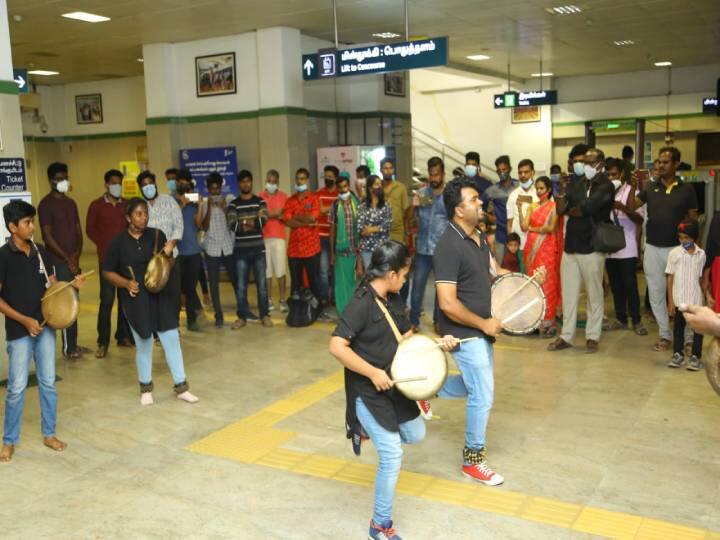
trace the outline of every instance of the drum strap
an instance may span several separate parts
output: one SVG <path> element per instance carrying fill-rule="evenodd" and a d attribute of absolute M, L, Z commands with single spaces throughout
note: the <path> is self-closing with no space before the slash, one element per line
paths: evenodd
<path fill-rule="evenodd" d="M 156 229 L 155 236 L 153 252 L 153 254 L 156 254 L 158 252 L 159 234 L 160 230 L 158 229 Z"/>
<path fill-rule="evenodd" d="M 383 313 L 395 336 L 399 344 L 403 340 L 402 335 L 396 325 L 391 315 L 381 300 L 376 297 L 375 300 L 378 306 Z"/>
<path fill-rule="evenodd" d="M 51 285 L 44 261 L 37 245 L 32 240 L 32 244 L 36 251 L 38 255 L 40 269 L 44 276 L 46 281 L 46 288 L 49 288 Z"/>

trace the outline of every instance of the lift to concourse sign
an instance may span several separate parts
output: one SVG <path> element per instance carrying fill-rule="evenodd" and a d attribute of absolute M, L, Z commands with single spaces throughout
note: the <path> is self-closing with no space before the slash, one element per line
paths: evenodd
<path fill-rule="evenodd" d="M 512 91 L 494 95 L 493 100 L 494 108 L 508 108 L 547 105 L 553 105 L 557 104 L 557 91 L 553 90 L 542 90 L 540 91 L 532 91 L 518 92 Z"/>
<path fill-rule="evenodd" d="M 448 37 L 437 37 L 428 39 L 382 45 L 374 45 L 340 50 L 324 49 L 315 54 L 302 55 L 303 80 L 311 80 L 322 78 L 381 73 L 439 66 L 446 65 L 448 61 Z"/>

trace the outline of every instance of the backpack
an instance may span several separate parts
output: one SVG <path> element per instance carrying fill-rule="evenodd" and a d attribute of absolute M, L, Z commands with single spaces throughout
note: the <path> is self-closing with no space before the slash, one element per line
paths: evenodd
<path fill-rule="evenodd" d="M 311 325 L 318 317 L 321 310 L 320 303 L 310 290 L 302 288 L 288 298 L 287 302 L 289 310 L 286 319 L 287 326 L 296 327 L 302 327 Z"/>

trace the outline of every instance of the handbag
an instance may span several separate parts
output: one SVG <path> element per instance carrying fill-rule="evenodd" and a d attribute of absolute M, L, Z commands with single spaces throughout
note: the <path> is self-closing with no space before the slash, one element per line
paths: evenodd
<path fill-rule="evenodd" d="M 613 209 L 612 213 L 613 217 L 613 222 L 603 222 L 595 224 L 593 219 L 594 228 L 593 237 L 593 249 L 595 252 L 608 253 L 613 253 L 621 250 L 626 247 L 625 233 L 623 228 L 619 223 L 617 212 Z"/>

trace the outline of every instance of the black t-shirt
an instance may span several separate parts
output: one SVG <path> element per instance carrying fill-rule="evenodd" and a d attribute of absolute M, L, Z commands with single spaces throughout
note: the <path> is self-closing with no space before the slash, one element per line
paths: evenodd
<path fill-rule="evenodd" d="M 483 318 L 491 318 L 491 304 L 490 249 L 485 235 L 478 231 L 480 238 L 479 246 L 460 226 L 450 223 L 439 240 L 433 256 L 433 270 L 436 283 L 452 283 L 456 285 L 457 298 L 470 311 Z M 462 325 L 452 320 L 439 309 L 438 321 L 442 335 L 451 334 L 457 338 L 482 337 L 495 342 L 478 329 Z"/>
<path fill-rule="evenodd" d="M 133 278 L 129 270 L 131 266 L 140 289 L 138 295 L 133 298 L 125 288 L 118 289 L 122 301 L 121 305 L 128 321 L 134 330 L 145 340 L 154 332 L 171 330 L 179 327 L 180 293 L 179 265 L 175 264 L 167 284 L 158 294 L 149 293 L 145 288 L 144 279 L 146 270 L 149 262 L 153 256 L 156 243 L 156 230 L 158 234 L 157 246 L 160 250 L 166 244 L 166 238 L 163 232 L 152 228 L 146 228 L 138 240 L 133 237 L 126 230 L 112 240 L 102 266 L 103 271 L 111 271 L 119 274 L 128 279 Z"/>
<path fill-rule="evenodd" d="M 677 228 L 686 216 L 689 210 L 694 210 L 698 208 L 697 196 L 692 185 L 683 183 L 680 179 L 676 179 L 676 183 L 666 188 L 662 182 L 651 182 L 637 197 L 647 205 L 647 213 L 648 219 L 646 227 L 647 243 L 657 247 L 672 247 L 678 245 L 678 233 Z"/>
<path fill-rule="evenodd" d="M 263 227 L 268 219 L 259 217 L 259 212 L 267 209 L 267 204 L 263 199 L 253 194 L 249 199 L 243 199 L 239 196 L 228 204 L 228 223 L 235 236 L 235 248 L 241 252 L 249 252 L 264 251 L 265 247 L 263 233 Z"/>
<path fill-rule="evenodd" d="M 377 295 L 371 285 L 360 285 L 347 305 L 333 334 L 350 342 L 350 348 L 362 358 L 372 365 L 389 372 L 398 346 L 397 340 L 387 320 L 375 300 Z M 346 412 L 346 424 L 349 434 L 356 423 L 355 402 L 358 395 L 378 423 L 387 430 L 397 432 L 400 424 L 416 418 L 419 414 L 418 406 L 394 388 L 388 391 L 378 392 L 369 378 L 345 368 Z M 408 331 L 411 326 L 406 314 L 404 303 L 399 295 L 390 293 L 385 305 L 402 335 Z"/>
<path fill-rule="evenodd" d="M 0 248 L 0 297 L 11 307 L 22 314 L 33 318 L 40 323 L 43 319 L 41 308 L 42 297 L 45 292 L 47 284 L 46 276 L 43 272 L 41 261 L 48 261 L 47 252 L 42 245 L 38 245 L 41 257 L 32 245 L 29 256 L 15 246 L 11 239 Z M 30 335 L 23 325 L 6 316 L 5 320 L 6 336 L 7 342 Z M 52 266 L 46 266 L 47 275 L 55 275 Z"/>
<path fill-rule="evenodd" d="M 615 188 L 604 173 L 600 173 L 590 182 L 583 178 L 568 185 L 566 193 L 567 201 L 567 210 L 579 207 L 582 213 L 581 217 L 569 216 L 567 223 L 564 244 L 564 252 L 571 254 L 589 254 L 593 252 L 593 237 L 596 224 L 609 221 L 614 201 Z"/>

